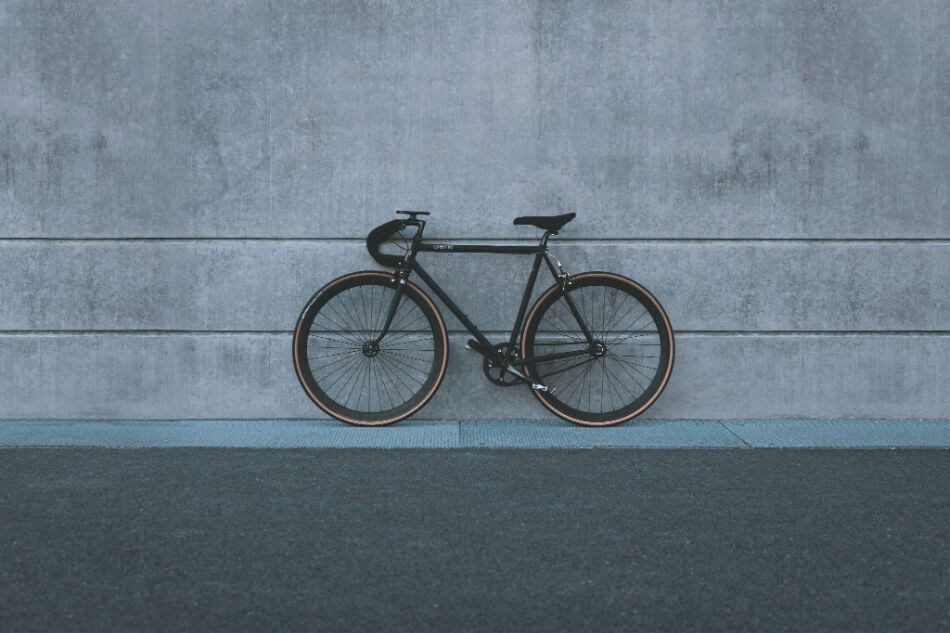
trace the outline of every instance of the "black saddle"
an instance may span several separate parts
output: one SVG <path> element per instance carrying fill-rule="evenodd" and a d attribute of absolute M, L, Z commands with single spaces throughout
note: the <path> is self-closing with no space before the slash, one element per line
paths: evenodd
<path fill-rule="evenodd" d="M 530 225 L 553 232 L 557 232 L 566 224 L 576 217 L 576 213 L 567 213 L 565 214 L 550 216 L 521 216 L 514 219 L 513 225 Z"/>

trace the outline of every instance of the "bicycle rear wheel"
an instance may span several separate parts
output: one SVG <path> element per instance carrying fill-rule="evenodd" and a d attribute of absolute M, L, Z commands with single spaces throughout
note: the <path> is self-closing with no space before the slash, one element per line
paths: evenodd
<path fill-rule="evenodd" d="M 530 376 L 549 387 L 547 392 L 532 390 L 543 405 L 560 417 L 583 426 L 608 426 L 622 423 L 643 413 L 654 403 L 667 384 L 672 370 L 674 355 L 673 331 L 662 307 L 649 291 L 630 279 L 613 273 L 593 272 L 572 276 L 568 292 L 597 344 L 592 350 L 559 285 L 551 286 L 537 301 L 526 319 L 522 341 L 522 354 L 525 358 L 586 349 L 583 355 L 525 364 Z"/>
<path fill-rule="evenodd" d="M 430 298 L 415 285 L 407 282 L 389 330 L 377 346 L 373 344 L 380 333 L 396 289 L 393 275 L 375 271 L 361 271 L 333 280 L 316 293 L 301 313 L 294 335 L 293 348 L 296 374 L 307 394 L 316 405 L 335 418 L 354 425 L 379 426 L 394 423 L 414 414 L 431 399 L 444 377 L 448 354 L 447 334 L 444 321 Z"/>

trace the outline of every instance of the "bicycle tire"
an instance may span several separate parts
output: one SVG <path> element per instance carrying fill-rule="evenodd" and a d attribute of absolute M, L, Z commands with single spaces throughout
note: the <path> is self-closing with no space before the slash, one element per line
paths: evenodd
<path fill-rule="evenodd" d="M 657 299 L 645 288 L 629 278 L 613 273 L 594 271 L 572 276 L 567 290 L 596 340 L 604 342 L 604 352 L 585 356 L 525 364 L 528 374 L 548 387 L 549 391 L 531 390 L 545 407 L 560 417 L 582 426 L 609 426 L 620 424 L 640 415 L 653 405 L 668 383 L 672 371 L 675 352 L 674 335 L 668 317 Z M 577 346 L 590 347 L 569 309 L 560 283 L 546 290 L 533 305 L 525 322 L 522 338 L 522 358 L 562 351 L 566 347 Z M 641 389 L 633 388 L 627 393 L 619 382 L 628 378 Z M 600 407 L 593 411 L 594 395 L 599 395 Z M 585 384 L 589 403 L 584 405 Z M 610 403 L 609 411 L 602 404 L 606 401 Z M 599 372 L 601 382 L 595 383 Z"/>
<path fill-rule="evenodd" d="M 433 301 L 415 284 L 406 281 L 400 303 L 388 333 L 375 352 L 367 346 L 381 328 L 398 280 L 393 274 L 376 271 L 359 271 L 334 279 L 314 294 L 301 313 L 293 336 L 293 356 L 296 375 L 309 398 L 321 409 L 334 418 L 358 426 L 381 426 L 395 423 L 416 413 L 432 398 L 443 380 L 448 360 L 448 337 L 444 321 Z M 359 394 L 354 402 L 353 396 L 359 386 Z"/>

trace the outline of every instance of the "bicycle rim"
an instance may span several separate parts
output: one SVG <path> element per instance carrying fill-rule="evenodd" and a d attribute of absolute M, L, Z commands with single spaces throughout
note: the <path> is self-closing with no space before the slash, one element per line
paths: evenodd
<path fill-rule="evenodd" d="M 372 271 L 352 274 L 333 281 L 316 294 L 302 313 L 294 337 L 294 361 L 298 377 L 308 395 L 319 407 L 334 417 L 350 424 L 377 426 L 394 423 L 415 413 L 432 397 L 442 380 L 447 362 L 447 339 L 444 322 L 431 300 L 414 285 L 407 284 L 388 332 L 375 349 L 371 346 L 380 333 L 395 290 L 392 275 Z"/>
<path fill-rule="evenodd" d="M 672 369 L 674 349 L 673 334 L 665 313 L 657 300 L 644 288 L 632 280 L 610 273 L 586 273 L 572 278 L 569 295 L 588 326 L 595 341 L 603 345 L 603 353 L 589 354 L 525 365 L 532 376 L 547 385 L 549 392 L 533 392 L 544 405 L 559 416 L 581 425 L 606 426 L 621 423 L 641 414 L 653 404 L 666 385 Z M 537 301 L 526 322 L 523 347 L 525 357 L 588 349 L 587 339 L 573 315 L 561 289 L 554 285 Z"/>

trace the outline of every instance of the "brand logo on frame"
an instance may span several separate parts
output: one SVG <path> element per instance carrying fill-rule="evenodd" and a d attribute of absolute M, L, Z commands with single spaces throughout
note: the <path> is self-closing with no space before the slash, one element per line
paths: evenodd
<path fill-rule="evenodd" d="M 450 250 L 454 249 L 454 244 L 446 244 L 442 243 L 444 244 L 433 244 L 432 246 L 434 250 Z"/>

